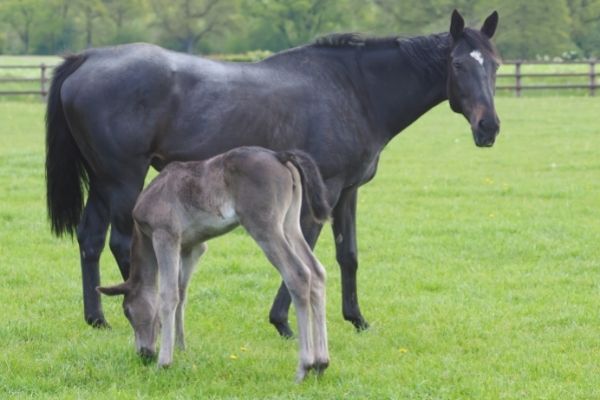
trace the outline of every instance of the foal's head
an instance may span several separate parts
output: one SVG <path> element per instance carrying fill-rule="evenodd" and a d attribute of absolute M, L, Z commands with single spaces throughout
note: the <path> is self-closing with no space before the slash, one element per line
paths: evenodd
<path fill-rule="evenodd" d="M 136 349 L 139 355 L 145 358 L 153 358 L 156 353 L 156 341 L 160 325 L 160 320 L 158 314 L 158 298 L 156 294 L 153 290 L 144 291 L 143 286 L 134 288 L 127 281 L 121 284 L 109 287 L 98 287 L 98 290 L 102 293 L 109 296 L 124 295 L 123 306 L 123 310 L 134 331 Z"/>
<path fill-rule="evenodd" d="M 464 27 L 464 19 L 456 10 L 452 13 L 450 32 L 452 43 L 448 66 L 447 94 L 452 110 L 463 115 L 470 123 L 475 143 L 478 147 L 488 147 L 492 146 L 499 131 L 500 122 L 495 110 L 493 98 L 495 91 L 496 72 L 499 66 L 500 58 L 490 40 L 494 34 L 498 23 L 498 14 L 494 11 L 485 21 L 479 31 Z"/>

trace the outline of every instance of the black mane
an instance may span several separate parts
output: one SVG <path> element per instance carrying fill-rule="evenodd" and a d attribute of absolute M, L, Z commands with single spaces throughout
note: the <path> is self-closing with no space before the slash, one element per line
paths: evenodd
<path fill-rule="evenodd" d="M 411 63 L 416 68 L 425 71 L 432 81 L 437 76 L 445 74 L 446 62 L 450 48 L 450 35 L 447 33 L 443 33 L 424 36 L 418 36 L 405 38 L 401 37 L 369 37 L 356 33 L 342 33 L 340 34 L 332 34 L 318 38 L 310 46 L 317 48 L 344 49 L 397 49 L 401 57 Z"/>

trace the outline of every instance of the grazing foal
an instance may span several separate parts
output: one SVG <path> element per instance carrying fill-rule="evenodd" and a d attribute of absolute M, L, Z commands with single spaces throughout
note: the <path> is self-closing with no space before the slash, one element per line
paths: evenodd
<path fill-rule="evenodd" d="M 169 366 L 172 362 L 174 344 L 184 348 L 184 329 L 183 318 L 187 286 L 195 265 L 206 249 L 205 241 L 224 234 L 241 224 L 262 249 L 272 264 L 277 268 L 290 292 L 297 312 L 299 339 L 299 364 L 296 378 L 300 382 L 312 368 L 320 374 L 329 363 L 325 314 L 325 271 L 304 239 L 300 226 L 300 210 L 303 196 L 315 220 L 322 222 L 328 217 L 329 207 L 322 178 L 313 160 L 306 154 L 300 151 L 275 152 L 258 147 L 240 147 L 204 161 L 169 164 L 139 197 L 133 212 L 135 224 L 131 255 L 131 273 L 128 280 L 116 286 L 97 288 L 106 295 L 124 295 L 123 309 L 135 332 L 136 349 L 141 356 L 154 357 L 156 339 L 160 328 L 162 340 L 158 360 L 159 366 Z"/>

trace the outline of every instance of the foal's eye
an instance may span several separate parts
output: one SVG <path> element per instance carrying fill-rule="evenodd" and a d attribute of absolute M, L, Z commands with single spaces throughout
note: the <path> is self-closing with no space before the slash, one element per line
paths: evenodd
<path fill-rule="evenodd" d="M 463 67 L 461 63 L 457 62 L 453 62 L 452 65 L 454 69 L 458 71 L 461 70 L 462 70 Z"/>

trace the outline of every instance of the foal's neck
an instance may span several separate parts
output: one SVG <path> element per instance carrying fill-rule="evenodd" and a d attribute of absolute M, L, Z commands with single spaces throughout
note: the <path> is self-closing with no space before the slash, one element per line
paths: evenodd
<path fill-rule="evenodd" d="M 130 263 L 130 275 L 128 279 L 133 287 L 148 289 L 153 289 L 157 288 L 158 278 L 158 270 L 157 263 L 150 238 L 144 235 L 136 225 L 132 241 Z"/>
<path fill-rule="evenodd" d="M 374 114 L 377 117 L 388 141 L 426 112 L 446 99 L 447 66 L 451 43 L 450 35 L 446 34 L 433 35 L 397 40 L 397 46 L 386 49 L 362 50 L 361 64 Z"/>

